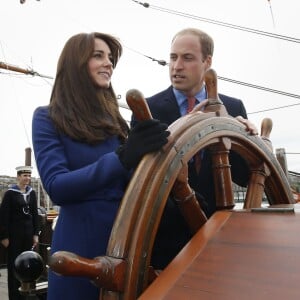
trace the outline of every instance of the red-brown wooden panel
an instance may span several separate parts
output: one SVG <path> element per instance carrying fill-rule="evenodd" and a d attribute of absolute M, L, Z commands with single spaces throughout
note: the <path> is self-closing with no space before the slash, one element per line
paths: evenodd
<path fill-rule="evenodd" d="M 286 212 L 252 212 L 248 211 L 236 212 L 223 211 L 215 214 L 202 228 L 175 259 L 145 291 L 140 297 L 139 300 L 166 299 L 174 300 L 190 299 L 275 299 L 300 299 L 300 240 L 299 236 L 300 230 L 300 213 Z"/>

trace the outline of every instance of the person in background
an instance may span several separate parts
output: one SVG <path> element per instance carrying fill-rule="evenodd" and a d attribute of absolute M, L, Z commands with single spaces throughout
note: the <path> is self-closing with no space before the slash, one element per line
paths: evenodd
<path fill-rule="evenodd" d="M 14 264 L 16 257 L 23 252 L 34 249 L 38 243 L 39 228 L 37 202 L 36 194 L 30 185 L 32 166 L 21 166 L 16 168 L 17 172 L 17 183 L 9 188 L 4 194 L 0 208 L 0 237 L 1 243 L 7 250 L 7 269 L 8 291 L 9 300 L 26 299 L 19 292 L 20 283 L 16 277 L 15 277 Z"/>
<path fill-rule="evenodd" d="M 194 106 L 200 104 L 204 100 L 208 98 L 204 80 L 206 71 L 211 68 L 214 48 L 214 43 L 212 38 L 206 33 L 196 28 L 187 28 L 178 32 L 172 39 L 170 54 L 169 73 L 171 84 L 168 88 L 146 99 L 153 118 L 157 119 L 169 125 L 188 112 L 188 104 L 187 97 L 196 97 Z M 151 264 L 156 269 L 164 269 L 168 264 L 191 238 L 191 233 L 174 199 L 169 197 L 163 214 L 154 245 Z M 216 211 L 216 203 L 214 193 L 214 183 L 211 165 L 211 157 L 209 151 L 202 152 L 201 167 L 199 172 L 196 171 L 194 160 L 189 163 L 189 184 L 195 192 L 202 208 L 208 218 Z M 238 99 L 221 94 L 218 95 L 223 103 L 229 115 L 236 117 L 247 125 L 247 129 L 253 134 L 257 134 L 257 130 L 253 124 L 247 120 L 247 115 L 246 110 L 242 101 Z M 232 177 L 237 184 L 244 186 L 248 183 L 249 171 L 246 162 L 239 156 L 235 153 L 231 152 L 230 157 Z M 131 126 L 135 125 L 136 121 L 133 116 L 131 122 Z"/>
<path fill-rule="evenodd" d="M 93 258 L 105 254 L 114 220 L 121 200 L 134 169 L 145 154 L 161 149 L 168 141 L 167 125 L 157 120 L 140 121 L 131 131 L 120 113 L 116 96 L 111 83 L 112 74 L 122 53 L 122 47 L 118 39 L 106 33 L 95 32 L 76 34 L 67 41 L 58 60 L 57 71 L 49 105 L 37 108 L 34 113 L 32 123 L 32 136 L 35 159 L 42 183 L 54 204 L 61 207 L 53 235 L 50 254 L 60 250 L 69 251 L 86 258 Z M 88 278 L 60 276 L 49 270 L 47 300 L 85 299 L 98 300 L 100 290 Z"/>

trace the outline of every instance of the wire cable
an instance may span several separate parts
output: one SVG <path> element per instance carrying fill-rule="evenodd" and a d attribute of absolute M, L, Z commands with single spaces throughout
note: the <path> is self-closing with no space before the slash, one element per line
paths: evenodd
<path fill-rule="evenodd" d="M 275 31 L 276 26 L 275 25 L 275 21 L 272 8 L 271 2 L 272 1 L 268 0 L 269 4 L 270 11 L 272 19 L 273 27 Z"/>
<path fill-rule="evenodd" d="M 282 91 L 269 88 L 266 87 L 253 84 L 240 81 L 223 77 L 219 76 L 218 75 L 218 79 L 229 82 L 237 84 L 242 85 L 253 88 L 258 89 L 269 92 L 273 93 L 278 94 L 289 97 L 300 99 L 300 95 L 290 93 Z"/>
<path fill-rule="evenodd" d="M 183 17 L 200 21 L 229 28 L 255 34 L 283 40 L 296 43 L 300 43 L 300 39 L 298 38 L 290 37 L 285 35 L 281 35 L 268 32 L 255 29 L 232 24 L 220 21 L 202 17 L 197 16 L 190 14 L 177 11 L 157 6 L 151 5 L 145 2 L 145 3 L 139 1 L 133 0 L 132 1 L 134 2 L 141 5 L 146 8 L 152 8 L 152 9 Z"/>

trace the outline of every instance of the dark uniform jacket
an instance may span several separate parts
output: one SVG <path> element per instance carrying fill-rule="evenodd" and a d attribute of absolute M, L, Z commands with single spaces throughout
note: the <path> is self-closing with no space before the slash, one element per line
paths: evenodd
<path fill-rule="evenodd" d="M 32 249 L 33 243 L 33 236 L 39 234 L 39 223 L 36 194 L 34 190 L 29 186 L 26 187 L 26 192 L 23 194 L 19 189 L 17 185 L 10 187 L 5 193 L 0 208 L 0 240 L 9 238 L 9 245 L 7 249 L 7 259 L 8 289 L 9 299 L 19 300 L 24 298 L 19 292 L 20 283 L 15 274 L 15 270 L 14 266 L 15 260 L 21 253 Z"/>
<path fill-rule="evenodd" d="M 6 238 L 13 239 L 18 239 L 19 237 L 30 236 L 32 242 L 33 235 L 38 235 L 39 232 L 38 219 L 37 200 L 35 191 L 29 186 L 27 186 L 25 197 L 23 195 L 20 191 L 17 186 L 13 186 L 7 190 L 3 197 L 0 209 L 0 236 L 1 240 Z"/>

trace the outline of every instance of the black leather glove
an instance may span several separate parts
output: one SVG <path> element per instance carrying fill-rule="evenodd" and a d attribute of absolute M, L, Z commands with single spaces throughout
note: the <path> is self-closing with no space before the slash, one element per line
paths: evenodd
<path fill-rule="evenodd" d="M 158 120 L 154 119 L 143 121 L 138 122 L 129 133 L 127 141 L 116 150 L 116 154 L 117 153 L 121 162 L 126 169 L 131 169 L 136 167 L 140 161 L 143 156 L 148 153 L 156 151 L 162 148 L 168 141 L 167 137 L 170 135 L 170 132 L 166 130 L 168 126 Z"/>

